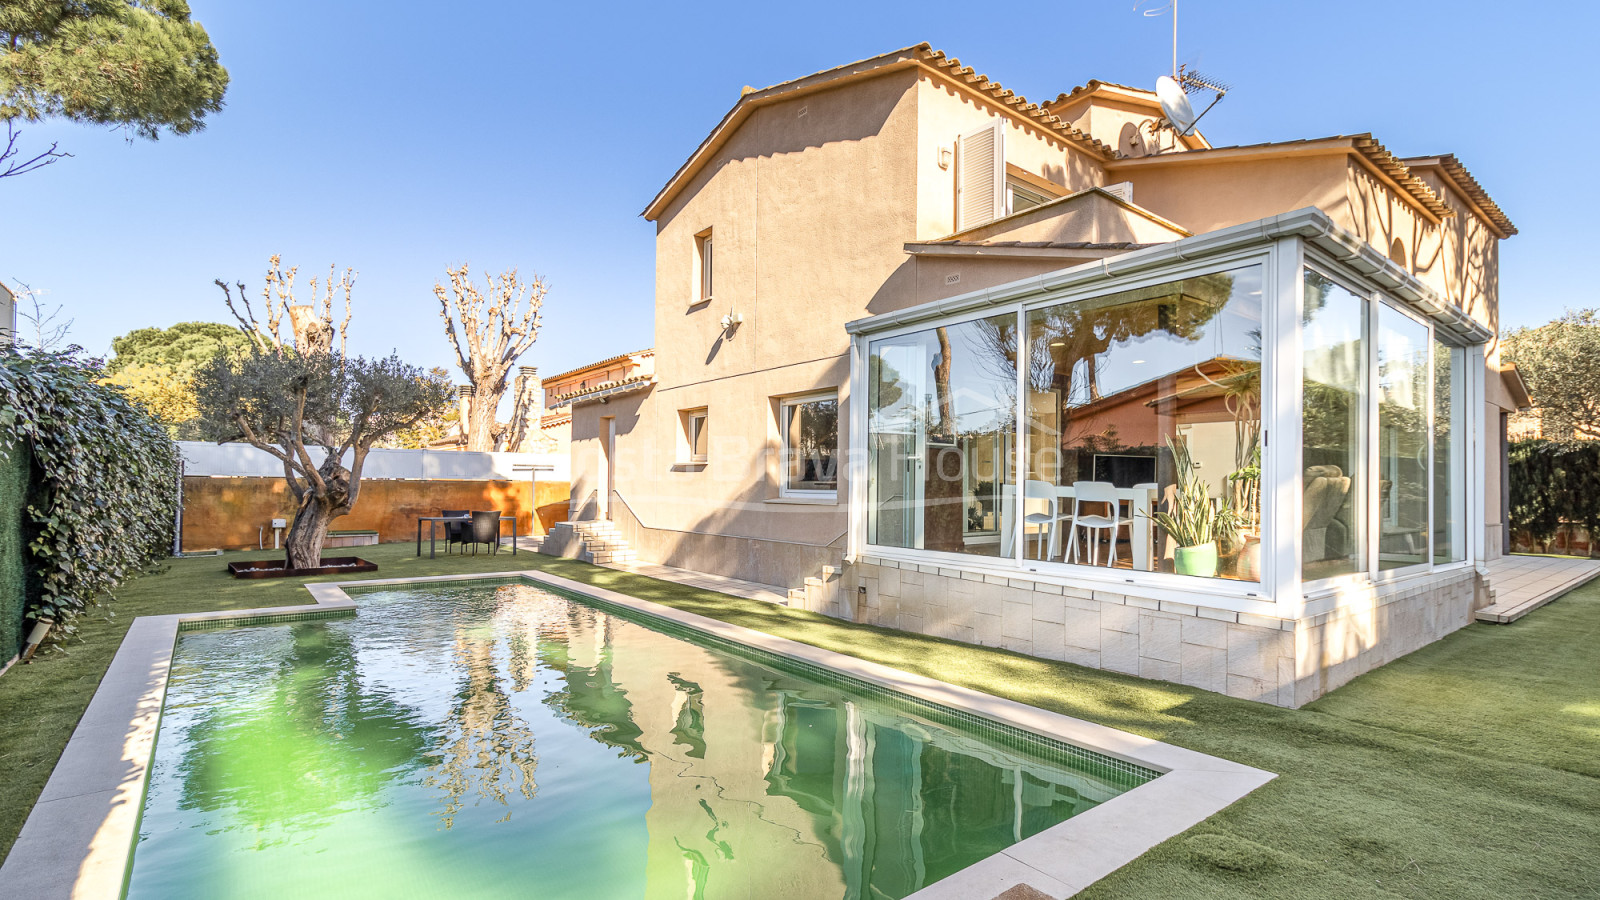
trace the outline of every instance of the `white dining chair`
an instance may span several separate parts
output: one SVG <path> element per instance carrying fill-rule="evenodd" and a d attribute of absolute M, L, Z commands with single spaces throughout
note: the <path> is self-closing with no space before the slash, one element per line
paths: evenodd
<path fill-rule="evenodd" d="M 1067 552 L 1067 562 L 1076 562 L 1077 558 L 1079 528 L 1094 532 L 1109 531 L 1110 543 L 1108 566 L 1114 567 L 1116 560 L 1116 547 L 1121 525 L 1128 521 L 1121 517 L 1120 502 L 1115 485 L 1105 482 L 1078 481 L 1073 484 L 1073 499 L 1070 530 Z M 1108 515 L 1083 514 L 1083 504 L 1104 504 L 1108 509 Z M 1098 565 L 1098 534 L 1088 549 L 1089 565 Z"/>
<path fill-rule="evenodd" d="M 1024 541 L 1031 530 L 1035 535 L 1038 543 L 1037 558 L 1044 560 L 1047 547 L 1051 546 L 1053 533 L 1058 523 L 1066 517 L 1060 513 L 1060 504 L 1055 486 L 1047 481 L 1030 479 L 1025 481 L 1024 492 Z"/>

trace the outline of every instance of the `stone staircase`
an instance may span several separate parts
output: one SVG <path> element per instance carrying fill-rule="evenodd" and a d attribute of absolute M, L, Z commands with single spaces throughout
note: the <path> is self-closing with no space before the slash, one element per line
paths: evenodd
<path fill-rule="evenodd" d="M 553 526 L 541 545 L 541 551 L 599 565 L 629 564 L 637 561 L 637 554 L 622 537 L 615 524 L 608 520 L 585 520 L 559 523 Z"/>
<path fill-rule="evenodd" d="M 824 566 L 821 575 L 804 578 L 804 587 L 788 589 L 786 606 L 818 612 L 837 617 L 853 618 L 854 613 L 853 604 L 841 593 L 838 581 L 840 570 L 833 566 Z"/>

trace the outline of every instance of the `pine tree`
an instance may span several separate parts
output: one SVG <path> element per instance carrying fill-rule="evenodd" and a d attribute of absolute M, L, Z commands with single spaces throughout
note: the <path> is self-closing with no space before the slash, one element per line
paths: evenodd
<path fill-rule="evenodd" d="M 0 4 L 0 119 L 6 122 L 9 140 L 0 156 L 0 175 L 16 174 L 63 156 L 52 149 L 25 163 L 16 161 L 16 123 L 61 118 L 80 123 L 126 127 L 134 135 L 153 140 L 164 130 L 181 136 L 203 129 L 205 115 L 221 110 L 229 78 L 205 29 L 191 18 L 186 0 L 7 0 Z"/>

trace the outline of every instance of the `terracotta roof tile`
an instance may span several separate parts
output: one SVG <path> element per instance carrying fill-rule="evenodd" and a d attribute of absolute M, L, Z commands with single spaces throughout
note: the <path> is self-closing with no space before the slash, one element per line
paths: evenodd
<path fill-rule="evenodd" d="M 947 57 L 943 51 L 934 50 L 925 41 L 914 48 L 925 62 L 937 69 L 942 69 L 947 76 L 966 83 L 1019 113 L 1033 120 L 1042 127 L 1104 158 L 1117 158 L 1122 155 L 1118 150 L 1074 127 L 1043 107 L 1028 100 L 967 66 L 963 66 L 958 59 Z"/>
<path fill-rule="evenodd" d="M 1502 234 L 1509 237 L 1518 233 L 1518 229 L 1466 167 L 1452 154 L 1441 154 L 1435 157 L 1418 157 L 1405 160 L 1408 165 L 1419 166 L 1436 165 L 1443 170 L 1449 179 L 1455 182 L 1468 197 L 1484 214 Z"/>

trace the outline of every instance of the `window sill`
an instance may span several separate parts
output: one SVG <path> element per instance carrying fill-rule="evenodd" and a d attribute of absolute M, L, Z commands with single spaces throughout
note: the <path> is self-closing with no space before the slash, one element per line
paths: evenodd
<path fill-rule="evenodd" d="M 769 498 L 763 501 L 768 504 L 791 505 L 836 506 L 840 503 L 836 495 L 821 495 L 814 497 L 792 496 L 784 496 Z"/>
<path fill-rule="evenodd" d="M 709 307 L 713 300 L 710 296 L 698 299 L 691 300 L 687 306 L 687 310 L 691 312 L 702 308 Z"/>
<path fill-rule="evenodd" d="M 708 465 L 708 461 L 678 461 L 672 464 L 670 468 L 673 471 L 697 471 L 705 469 Z"/>

